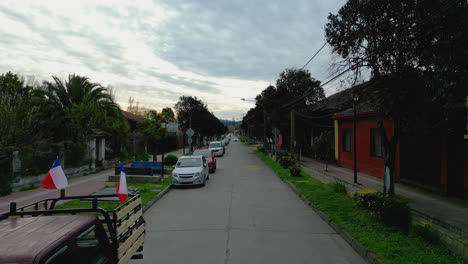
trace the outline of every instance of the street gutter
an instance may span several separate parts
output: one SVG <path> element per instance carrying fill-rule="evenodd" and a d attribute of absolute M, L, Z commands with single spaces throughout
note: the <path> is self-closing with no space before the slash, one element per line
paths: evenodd
<path fill-rule="evenodd" d="M 160 199 L 165 195 L 172 189 L 172 185 L 170 185 L 168 186 L 160 192 L 159 192 L 157 196 L 147 203 L 143 208 L 143 213 L 144 213 L 153 205 Z"/>

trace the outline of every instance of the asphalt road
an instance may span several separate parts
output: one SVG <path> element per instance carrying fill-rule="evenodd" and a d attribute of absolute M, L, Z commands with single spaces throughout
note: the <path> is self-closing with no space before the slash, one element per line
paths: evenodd
<path fill-rule="evenodd" d="M 216 172 L 210 175 L 210 179 L 205 187 L 185 188 L 172 190 L 145 213 L 146 225 L 146 236 L 142 260 L 133 260 L 132 263 L 211 263 L 215 264 L 226 263 L 335 263 L 366 263 L 363 259 L 330 227 L 276 176 L 273 171 L 258 158 L 250 148 L 240 143 L 231 141 L 226 154 L 217 160 L 218 168 Z"/>

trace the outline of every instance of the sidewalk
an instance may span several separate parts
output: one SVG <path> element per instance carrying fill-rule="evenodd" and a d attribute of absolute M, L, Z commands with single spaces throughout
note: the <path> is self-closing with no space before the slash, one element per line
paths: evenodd
<path fill-rule="evenodd" d="M 459 228 L 468 232 L 468 204 L 464 201 L 453 198 L 445 197 L 436 194 L 413 188 L 402 184 L 396 183 L 395 188 L 395 192 L 410 199 L 411 200 L 410 205 L 416 211 L 422 214 L 435 219 L 452 226 Z M 301 164 L 304 167 L 315 170 L 347 182 L 357 187 L 361 189 L 368 189 L 383 190 L 383 179 L 358 172 L 358 183 L 363 184 L 357 186 L 353 184 L 354 180 L 354 173 L 351 169 L 330 165 L 328 167 L 328 172 L 324 172 L 325 164 L 308 157 L 302 157 Z"/>
<path fill-rule="evenodd" d="M 97 191 L 110 184 L 107 180 L 109 175 L 114 175 L 114 169 L 113 167 L 100 172 L 80 177 L 69 179 L 69 184 L 65 189 L 66 195 L 69 196 L 88 195 Z M 10 202 L 17 202 L 17 208 L 37 201 L 60 196 L 60 190 L 51 190 L 40 188 L 37 189 L 20 192 L 16 192 L 6 196 L 0 197 L 0 214 L 9 210 Z M 179 157 L 182 155 L 182 149 L 178 149 L 164 155 L 173 154 Z M 161 155 L 158 155 L 158 161 L 161 161 Z"/>

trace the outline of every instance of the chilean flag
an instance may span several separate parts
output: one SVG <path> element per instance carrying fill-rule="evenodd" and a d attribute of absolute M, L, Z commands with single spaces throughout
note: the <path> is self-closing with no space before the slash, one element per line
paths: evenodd
<path fill-rule="evenodd" d="M 123 166 L 120 163 L 120 177 L 116 192 L 117 195 L 120 201 L 120 202 L 124 202 L 128 197 L 128 191 L 127 189 L 126 178 Z"/>
<path fill-rule="evenodd" d="M 41 187 L 47 189 L 61 189 L 65 188 L 68 184 L 68 182 L 64 172 L 59 161 L 58 157 L 57 157 L 52 167 L 46 176 L 41 184 Z"/>

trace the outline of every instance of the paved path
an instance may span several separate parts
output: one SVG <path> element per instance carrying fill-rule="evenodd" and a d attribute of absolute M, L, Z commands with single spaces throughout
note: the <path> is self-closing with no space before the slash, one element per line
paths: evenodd
<path fill-rule="evenodd" d="M 218 168 L 205 187 L 173 189 L 145 213 L 147 226 L 143 260 L 133 260 L 132 263 L 243 263 L 366 263 L 363 259 L 292 191 L 251 151 L 252 149 L 238 142 L 231 142 L 224 157 L 218 158 Z"/>

